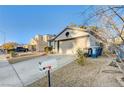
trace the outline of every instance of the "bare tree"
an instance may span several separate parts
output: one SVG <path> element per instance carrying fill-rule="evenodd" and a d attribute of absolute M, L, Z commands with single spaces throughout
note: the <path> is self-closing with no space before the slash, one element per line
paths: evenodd
<path fill-rule="evenodd" d="M 84 22 L 84 25 L 93 25 L 97 27 L 99 31 L 93 30 L 93 32 L 97 34 L 100 37 L 105 40 L 108 38 L 109 39 L 113 39 L 113 42 L 116 37 L 120 37 L 124 43 L 123 33 L 124 27 L 124 6 L 96 6 L 94 7 L 96 8 L 92 9 L 92 13 L 90 13 L 90 14 L 86 19 Z M 103 30 L 100 30 L 101 29 Z"/>

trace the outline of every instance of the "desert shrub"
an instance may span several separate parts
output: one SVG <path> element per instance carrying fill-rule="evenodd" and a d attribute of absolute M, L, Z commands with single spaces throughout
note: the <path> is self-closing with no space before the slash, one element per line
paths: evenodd
<path fill-rule="evenodd" d="M 76 53 L 77 59 L 76 57 L 76 62 L 81 65 L 84 65 L 86 61 L 86 56 L 85 58 L 84 53 L 81 49 L 77 49 Z"/>
<path fill-rule="evenodd" d="M 44 51 L 47 53 L 51 53 L 52 51 L 52 47 L 48 47 L 48 46 L 44 48 Z"/>
<path fill-rule="evenodd" d="M 6 49 L 6 51 L 9 55 L 12 51 L 15 51 L 15 49 Z"/>
<path fill-rule="evenodd" d="M 15 51 L 10 51 L 10 55 L 11 57 L 15 57 L 17 55 Z"/>
<path fill-rule="evenodd" d="M 112 53 L 110 50 L 106 49 L 104 49 L 103 52 L 103 56 L 110 56 Z"/>

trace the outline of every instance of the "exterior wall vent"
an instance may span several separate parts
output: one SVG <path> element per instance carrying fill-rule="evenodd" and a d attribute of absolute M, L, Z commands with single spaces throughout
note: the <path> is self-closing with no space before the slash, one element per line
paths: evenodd
<path fill-rule="evenodd" d="M 70 33 L 68 32 L 65 33 L 66 37 L 68 37 Z"/>

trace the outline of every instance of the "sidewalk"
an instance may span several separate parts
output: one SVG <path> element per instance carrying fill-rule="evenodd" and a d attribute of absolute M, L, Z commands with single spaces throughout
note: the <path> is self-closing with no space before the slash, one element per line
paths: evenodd
<path fill-rule="evenodd" d="M 6 55 L 0 55 L 0 87 L 9 86 L 22 86 L 22 85 L 19 79 L 18 78 L 17 74 L 15 72 L 12 67 L 7 60 L 5 56 Z"/>
<path fill-rule="evenodd" d="M 0 54 L 0 67 L 5 66 L 9 64 L 5 56 L 6 55 Z"/>

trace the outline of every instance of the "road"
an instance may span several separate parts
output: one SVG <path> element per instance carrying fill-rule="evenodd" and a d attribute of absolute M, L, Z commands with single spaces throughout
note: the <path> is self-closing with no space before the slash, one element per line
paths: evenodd
<path fill-rule="evenodd" d="M 67 64 L 68 64 L 73 61 L 75 57 L 70 55 L 49 55 L 40 57 L 26 61 L 21 62 L 17 63 L 10 65 L 12 64 L 9 64 L 4 55 L 0 55 L 0 86 L 26 86 L 32 83 L 37 80 L 46 75 L 46 73 L 44 72 L 40 72 L 39 69 L 39 64 L 37 63 L 42 62 L 44 62 L 48 60 L 55 59 L 56 59 L 58 63 L 58 67 L 54 69 L 53 70 L 53 71 L 58 69 L 62 67 Z"/>

